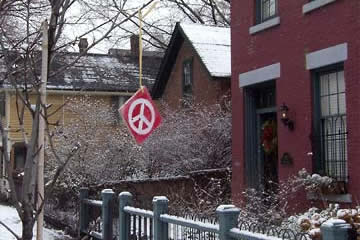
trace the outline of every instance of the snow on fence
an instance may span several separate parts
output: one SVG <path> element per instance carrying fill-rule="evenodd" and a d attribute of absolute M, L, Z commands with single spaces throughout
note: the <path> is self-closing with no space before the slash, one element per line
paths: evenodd
<path fill-rule="evenodd" d="M 238 220 L 240 209 L 232 205 L 221 205 L 216 210 L 218 219 L 218 223 L 209 222 L 189 219 L 168 214 L 168 199 L 163 196 L 153 198 L 153 211 L 146 210 L 132 207 L 132 195 L 128 192 L 123 192 L 119 194 L 119 204 L 118 208 L 119 214 L 115 234 L 113 236 L 113 218 L 112 213 L 115 194 L 111 189 L 104 189 L 101 193 L 102 197 L 102 201 L 88 199 L 88 188 L 83 188 L 80 192 L 80 217 L 79 236 L 90 235 L 93 239 L 106 240 L 110 240 L 114 239 L 121 240 L 222 240 L 277 240 L 290 239 L 294 240 L 303 239 L 310 239 L 304 235 L 294 236 L 279 234 L 273 234 L 262 231 L 258 232 L 252 231 L 251 226 L 244 228 L 244 224 L 239 225 Z M 344 221 L 338 220 L 330 220 L 321 227 L 322 240 L 348 240 L 355 239 L 351 234 L 351 226 Z M 90 228 L 89 206 L 96 207 L 101 209 L 101 228 L 97 231 L 91 231 Z"/>

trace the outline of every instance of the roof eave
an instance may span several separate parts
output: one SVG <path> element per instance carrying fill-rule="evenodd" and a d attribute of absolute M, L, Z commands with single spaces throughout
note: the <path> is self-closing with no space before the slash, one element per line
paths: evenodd
<path fill-rule="evenodd" d="M 171 72 L 171 70 L 176 61 L 176 59 L 182 43 L 183 43 L 184 39 L 183 33 L 179 30 L 181 29 L 179 21 L 176 25 L 169 43 L 161 63 L 160 68 L 158 73 L 153 87 L 151 92 L 152 96 L 152 98 L 157 99 L 161 97 L 165 89 L 165 87 L 170 76 Z"/>

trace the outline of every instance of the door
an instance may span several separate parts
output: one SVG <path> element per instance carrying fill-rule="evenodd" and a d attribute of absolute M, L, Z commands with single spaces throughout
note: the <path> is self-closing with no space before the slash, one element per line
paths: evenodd
<path fill-rule="evenodd" d="M 272 190 L 278 181 L 277 146 L 277 134 L 276 103 L 275 81 L 270 81 L 265 83 L 254 86 L 248 87 L 244 89 L 244 116 L 245 120 L 244 139 L 245 144 L 244 155 L 245 159 L 244 164 L 244 172 L 246 179 L 247 187 L 262 190 Z M 271 130 L 272 135 L 268 136 Z"/>
<path fill-rule="evenodd" d="M 276 108 L 267 108 L 263 109 L 257 109 L 257 127 L 258 131 L 257 135 L 258 161 L 259 170 L 258 168 L 259 176 L 260 188 L 266 192 L 272 192 L 276 191 L 277 186 L 278 182 L 278 152 L 277 129 Z"/>

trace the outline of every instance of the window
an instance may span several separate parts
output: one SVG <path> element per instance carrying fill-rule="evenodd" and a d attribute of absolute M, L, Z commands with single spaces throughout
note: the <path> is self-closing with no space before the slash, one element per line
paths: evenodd
<path fill-rule="evenodd" d="M 315 86 L 315 112 L 314 116 L 315 146 L 315 150 L 314 148 L 316 170 L 321 174 L 326 175 L 342 182 L 346 182 L 348 178 L 347 159 L 347 137 L 345 84 L 344 71 L 342 67 L 335 69 L 316 73 Z"/>
<path fill-rule="evenodd" d="M 113 112 L 115 116 L 115 122 L 113 123 L 122 123 L 122 119 L 120 114 L 118 110 L 130 97 L 128 96 L 113 96 L 111 97 L 112 105 Z"/>
<path fill-rule="evenodd" d="M 192 60 L 185 60 L 183 64 L 183 98 L 188 98 L 192 96 Z"/>
<path fill-rule="evenodd" d="M 277 16 L 277 0 L 256 0 L 256 24 L 258 24 Z"/>
<path fill-rule="evenodd" d="M 21 143 L 23 142 L 19 143 L 15 143 L 14 146 L 14 170 L 18 170 L 23 171 L 25 167 L 26 157 L 26 152 L 27 152 L 25 143 Z"/>

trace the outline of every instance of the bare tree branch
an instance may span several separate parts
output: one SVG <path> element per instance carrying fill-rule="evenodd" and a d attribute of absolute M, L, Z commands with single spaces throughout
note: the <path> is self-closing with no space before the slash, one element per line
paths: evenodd
<path fill-rule="evenodd" d="M 6 224 L 1 221 L 0 220 L 0 225 L 1 225 L 9 231 L 17 240 L 21 240 L 21 237 L 17 235 L 14 231 L 11 231 L 13 230 L 6 225 Z"/>

